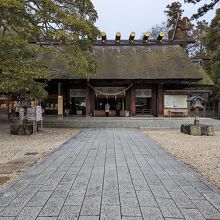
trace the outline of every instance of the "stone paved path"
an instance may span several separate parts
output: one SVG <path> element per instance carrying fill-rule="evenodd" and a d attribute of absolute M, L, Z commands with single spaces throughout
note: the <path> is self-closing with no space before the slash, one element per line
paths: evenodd
<path fill-rule="evenodd" d="M 41 220 L 70 219 L 89 220 L 108 219 L 116 220 L 120 219 L 127 220 L 152 219 L 190 219 L 194 220 L 207 219 L 220 219 L 220 192 L 213 186 L 206 181 L 199 175 L 164 151 L 160 146 L 146 136 L 141 131 L 134 129 L 126 129 L 89 129 L 83 130 L 76 136 L 57 150 L 46 157 L 42 162 L 37 164 L 16 180 L 5 188 L 0 191 L 0 220 L 4 219 L 6 220 L 17 219 L 30 220 L 34 219 Z"/>

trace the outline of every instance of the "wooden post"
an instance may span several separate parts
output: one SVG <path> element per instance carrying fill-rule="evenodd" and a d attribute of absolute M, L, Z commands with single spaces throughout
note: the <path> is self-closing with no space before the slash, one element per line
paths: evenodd
<path fill-rule="evenodd" d="M 136 91 L 134 87 L 132 85 L 131 90 L 131 104 L 130 102 L 131 106 L 130 109 L 131 107 L 131 116 L 135 116 L 136 114 Z"/>
<path fill-rule="evenodd" d="M 125 109 L 125 105 L 124 100 L 126 98 L 122 97 L 122 111 L 126 110 Z"/>
<path fill-rule="evenodd" d="M 87 84 L 86 91 L 86 116 L 91 116 L 91 90 L 89 86 Z"/>
<path fill-rule="evenodd" d="M 94 117 L 95 115 L 95 102 L 96 98 L 94 90 L 93 91 L 90 87 L 90 104 L 91 102 L 90 107 L 90 114 L 91 116 L 91 112 Z"/>
<path fill-rule="evenodd" d="M 157 96 L 157 115 L 158 117 L 162 117 L 164 113 L 163 110 L 164 112 L 164 102 L 163 104 L 164 100 L 163 87 L 162 85 L 158 85 Z"/>
<path fill-rule="evenodd" d="M 129 111 L 130 112 L 131 112 L 131 108 L 130 110 L 131 107 L 131 103 L 130 105 L 131 101 L 130 103 L 131 99 L 130 97 L 131 93 L 130 90 L 127 90 L 125 96 L 125 110 Z"/>
<path fill-rule="evenodd" d="M 58 83 L 58 96 L 61 96 L 61 83 Z"/>
<path fill-rule="evenodd" d="M 153 116 L 157 116 L 157 89 L 158 88 L 154 87 L 152 89 L 152 112 Z"/>

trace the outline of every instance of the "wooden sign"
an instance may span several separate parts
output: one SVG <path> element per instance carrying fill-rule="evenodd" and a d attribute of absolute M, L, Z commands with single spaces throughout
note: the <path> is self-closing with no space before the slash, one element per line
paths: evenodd
<path fill-rule="evenodd" d="M 167 108 L 187 108 L 187 95 L 164 95 L 164 107 Z"/>
<path fill-rule="evenodd" d="M 58 96 L 58 115 L 63 115 L 63 96 Z"/>
<path fill-rule="evenodd" d="M 42 121 L 43 120 L 42 115 L 42 110 L 41 106 L 36 106 L 36 121 Z"/>
<path fill-rule="evenodd" d="M 25 119 L 24 110 L 24 108 L 20 108 L 19 111 L 19 116 L 21 121 Z"/>
<path fill-rule="evenodd" d="M 29 107 L 28 109 L 27 107 L 27 119 L 30 120 L 35 120 L 35 114 L 34 109 Z"/>

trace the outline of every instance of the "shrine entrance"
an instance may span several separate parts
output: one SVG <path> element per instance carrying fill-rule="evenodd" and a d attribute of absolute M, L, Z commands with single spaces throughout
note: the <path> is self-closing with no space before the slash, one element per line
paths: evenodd
<path fill-rule="evenodd" d="M 105 116 L 105 105 L 108 103 L 110 106 L 110 110 L 109 115 L 110 117 L 121 116 L 125 117 L 125 99 L 124 97 L 114 98 L 108 98 L 100 96 L 99 95 L 96 99 L 95 104 L 95 116 Z M 116 110 L 120 109 L 120 113 L 118 116 Z"/>
<path fill-rule="evenodd" d="M 95 87 L 89 86 L 93 89 L 95 96 L 94 116 L 105 116 L 105 105 L 108 103 L 110 105 L 110 109 L 109 116 L 112 117 L 118 116 L 122 117 L 129 116 L 129 110 L 131 109 L 126 109 L 126 92 L 131 88 L 131 84 L 127 87 Z"/>
<path fill-rule="evenodd" d="M 98 110 L 105 110 L 105 105 L 108 103 L 110 106 L 110 110 L 116 110 L 116 105 L 119 104 L 120 106 L 120 110 L 124 110 L 123 105 L 124 107 L 124 98 L 98 98 L 100 97 L 96 98 L 96 102 L 95 109 Z"/>
<path fill-rule="evenodd" d="M 152 115 L 152 90 L 150 89 L 136 89 L 136 115 Z"/>

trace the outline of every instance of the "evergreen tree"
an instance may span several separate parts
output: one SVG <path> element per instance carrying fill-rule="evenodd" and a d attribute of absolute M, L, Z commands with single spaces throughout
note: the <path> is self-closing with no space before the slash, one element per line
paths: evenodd
<path fill-rule="evenodd" d="M 207 50 L 205 45 L 205 41 L 206 35 L 208 28 L 208 22 L 207 22 L 204 20 L 200 21 L 198 21 L 197 24 L 194 29 L 191 36 L 195 41 L 195 43 L 193 44 L 188 48 L 190 56 L 194 58 L 199 58 L 201 59 L 206 58 L 208 57 Z"/>
<path fill-rule="evenodd" d="M 209 68 L 211 72 L 212 77 L 216 85 L 215 88 L 215 98 L 220 99 L 220 9 L 218 9 L 217 8 L 215 17 L 212 20 L 209 28 L 207 32 L 206 39 L 206 46 L 209 54 L 211 58 L 211 62 L 210 63 Z"/>
<path fill-rule="evenodd" d="M 98 29 L 93 25 L 97 18 L 97 14 L 90 0 L 61 0 L 57 1 L 49 0 L 1 0 L 0 5 L 0 90 L 10 93 L 10 92 L 26 94 L 33 98 L 38 98 L 45 95 L 44 85 L 43 81 L 50 78 L 44 58 L 48 52 L 57 56 L 64 58 L 73 70 L 88 76 L 94 72 L 95 66 L 95 61 L 91 53 L 90 48 L 98 34 Z M 51 42 L 51 46 L 46 48 L 34 45 L 30 45 L 30 42 L 41 42 L 46 41 Z M 52 42 L 57 42 L 55 46 Z"/>
<path fill-rule="evenodd" d="M 197 19 L 205 14 L 209 11 L 213 9 L 214 9 L 214 8 L 220 1 L 220 0 L 209 0 L 207 4 L 207 1 L 203 6 L 198 9 L 197 13 L 195 13 L 192 17 L 193 19 Z M 203 0 L 184 0 L 185 2 L 190 3 L 196 4 L 202 1 Z"/>
<path fill-rule="evenodd" d="M 38 51 L 38 47 L 30 45 L 25 41 L 17 37 L 10 37 L 6 36 L 0 36 L 1 43 L 0 44 L 0 90 L 6 93 L 13 93 L 18 94 L 24 98 L 36 99 L 45 96 L 46 92 L 44 88 L 46 84 L 44 82 L 49 79 L 49 72 L 48 74 L 46 63 L 38 59 L 37 61 Z"/>
<path fill-rule="evenodd" d="M 171 4 L 166 6 L 167 10 L 164 11 L 167 16 L 167 25 L 170 30 L 168 33 L 169 40 L 170 39 L 176 40 L 175 39 L 181 40 L 189 38 L 193 27 L 188 17 L 181 17 L 183 16 L 183 12 L 182 5 L 180 2 L 174 2 Z"/>

